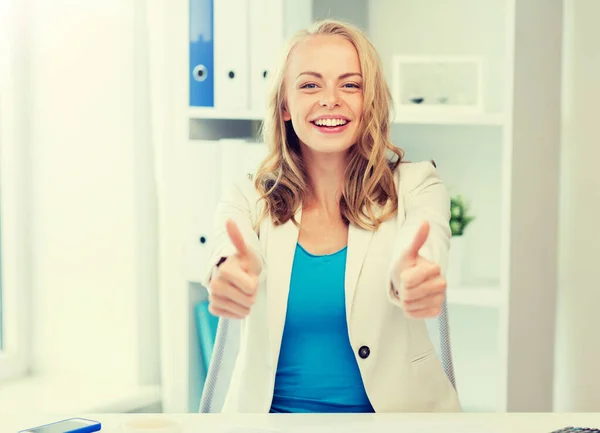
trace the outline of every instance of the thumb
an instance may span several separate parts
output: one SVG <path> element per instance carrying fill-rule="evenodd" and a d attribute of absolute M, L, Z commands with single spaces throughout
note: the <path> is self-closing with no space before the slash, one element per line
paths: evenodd
<path fill-rule="evenodd" d="M 233 220 L 229 219 L 226 223 L 227 232 L 231 241 L 237 250 L 239 255 L 243 257 L 247 255 L 248 251 L 246 244 L 240 231 L 237 225 Z"/>
<path fill-rule="evenodd" d="M 428 222 L 423 222 L 419 228 L 412 241 L 405 255 L 405 258 L 410 259 L 415 259 L 419 256 L 419 251 L 426 241 L 429 233 L 430 227 Z"/>

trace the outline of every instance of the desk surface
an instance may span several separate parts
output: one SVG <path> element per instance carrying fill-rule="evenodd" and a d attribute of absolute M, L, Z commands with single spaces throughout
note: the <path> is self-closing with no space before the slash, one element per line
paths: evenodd
<path fill-rule="evenodd" d="M 575 414 L 553 413 L 527 414 L 470 414 L 384 414 L 370 415 L 366 414 L 352 415 L 302 415 L 298 414 L 288 415 L 249 415 L 191 414 L 90 414 L 55 416 L 44 415 L 0 416 L 0 431 L 4 433 L 14 433 L 20 430 L 76 416 L 97 420 L 102 423 L 101 433 L 121 433 L 121 425 L 124 421 L 133 417 L 164 417 L 179 422 L 182 427 L 182 433 L 313 433 L 399 433 L 431 433 L 449 432 L 472 433 L 535 433 L 548 433 L 567 426 L 575 426 L 600 428 L 600 414 L 582 413 Z"/>

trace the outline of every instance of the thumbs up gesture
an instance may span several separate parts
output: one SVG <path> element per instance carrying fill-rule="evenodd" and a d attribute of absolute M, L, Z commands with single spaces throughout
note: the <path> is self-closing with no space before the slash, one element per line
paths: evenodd
<path fill-rule="evenodd" d="M 418 230 L 409 247 L 393 266 L 392 275 L 392 283 L 394 292 L 397 298 L 401 300 L 404 310 L 408 317 L 415 318 L 432 318 L 440 314 L 444 299 L 446 287 L 446 280 L 441 274 L 440 266 L 419 256 L 419 251 L 426 241 L 429 234 L 429 224 L 425 221 Z"/>
<path fill-rule="evenodd" d="M 209 298 L 209 310 L 213 315 L 226 318 L 241 319 L 247 316 L 255 300 L 258 287 L 258 280 L 262 267 L 261 261 L 257 254 L 248 248 L 237 225 L 232 220 L 228 220 L 226 224 L 228 236 L 236 249 L 236 253 L 228 258 L 218 266 L 209 284 L 211 291 Z"/>

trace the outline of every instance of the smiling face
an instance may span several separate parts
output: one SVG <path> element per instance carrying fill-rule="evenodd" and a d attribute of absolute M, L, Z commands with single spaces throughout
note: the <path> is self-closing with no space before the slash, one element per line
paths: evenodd
<path fill-rule="evenodd" d="M 353 44 L 343 37 L 335 35 L 318 35 L 306 39 L 298 44 L 290 56 L 285 75 L 285 90 L 286 108 L 283 113 L 284 120 L 291 122 L 300 142 L 314 152 L 323 153 L 334 153 L 345 152 L 356 142 L 362 117 L 363 105 L 362 77 L 358 54 Z"/>

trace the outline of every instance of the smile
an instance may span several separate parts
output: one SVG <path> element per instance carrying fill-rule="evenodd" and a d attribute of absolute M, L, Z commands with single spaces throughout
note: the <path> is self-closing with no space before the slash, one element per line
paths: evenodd
<path fill-rule="evenodd" d="M 329 127 L 333 127 L 342 126 L 348 123 L 348 120 L 339 118 L 339 119 L 332 118 L 328 118 L 326 119 L 318 119 L 312 122 L 313 123 L 318 126 Z"/>
<path fill-rule="evenodd" d="M 314 121 L 311 121 L 311 123 L 315 129 L 319 132 L 323 134 L 337 134 L 342 132 L 347 129 L 350 122 L 349 120 L 338 118 L 330 118 L 326 119 L 318 119 Z"/>

